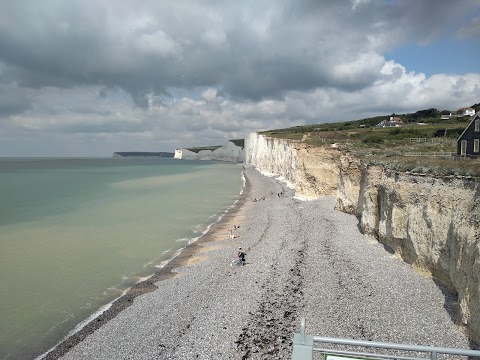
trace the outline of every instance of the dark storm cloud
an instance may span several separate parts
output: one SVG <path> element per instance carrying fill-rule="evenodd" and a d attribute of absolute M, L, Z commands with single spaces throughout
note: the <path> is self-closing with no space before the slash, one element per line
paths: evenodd
<path fill-rule="evenodd" d="M 23 112 L 32 108 L 31 100 L 25 96 L 24 92 L 18 89 L 7 88 L 0 86 L 0 117 L 5 116 L 16 114 Z"/>
<path fill-rule="evenodd" d="M 291 90 L 306 90 L 318 87 L 337 87 L 349 90 L 357 90 L 372 83 L 376 79 L 373 74 L 331 75 L 331 66 L 354 60 L 359 53 L 379 50 L 403 39 L 405 32 L 419 41 L 429 41 L 444 30 L 446 18 L 453 26 L 472 5 L 474 1 L 422 1 L 406 0 L 389 2 L 373 1 L 269 1 L 257 3 L 249 2 L 182 2 L 178 4 L 168 1 L 135 3 L 128 1 L 105 2 L 91 1 L 27 1 L 3 2 L 0 6 L 0 59 L 8 65 L 20 85 L 30 87 L 92 85 L 119 86 L 129 91 L 138 104 L 146 105 L 145 93 L 165 93 L 169 87 L 187 87 L 224 85 L 224 91 L 234 96 L 251 99 L 278 97 Z M 381 41 L 387 34 L 390 38 L 389 45 Z M 377 37 L 380 43 L 374 45 L 371 39 Z"/>
<path fill-rule="evenodd" d="M 357 73 L 346 78 L 331 75 L 329 68 L 335 63 L 340 63 L 368 45 L 366 39 L 379 33 L 395 34 L 398 28 L 409 31 L 422 42 L 433 37 L 444 28 L 441 19 L 463 16 L 469 1 L 451 3 L 447 1 L 410 1 L 386 3 L 377 1 L 361 3 L 352 12 L 352 1 L 323 1 L 267 2 L 273 9 L 262 4 L 230 7 L 213 2 L 201 6 L 182 2 L 183 6 L 170 6 L 171 2 L 147 2 L 134 12 L 132 2 L 120 1 L 111 4 L 103 2 L 68 2 L 68 6 L 57 2 L 18 2 L 4 5 L 0 35 L 0 52 L 3 61 L 16 66 L 15 76 L 23 86 L 71 86 L 75 84 L 96 84 L 122 87 L 131 93 L 137 104 L 146 105 L 145 93 L 164 93 L 168 87 L 186 87 L 223 85 L 226 92 L 242 98 L 257 99 L 265 97 L 278 97 L 290 90 L 306 90 L 318 87 L 337 87 L 349 90 L 357 90 L 373 82 L 375 77 Z M 193 16 L 195 9 L 208 16 Z"/>
<path fill-rule="evenodd" d="M 55 129 L 55 131 L 63 132 L 68 133 L 134 133 L 143 132 L 151 130 L 152 126 L 150 124 L 146 124 L 142 122 L 138 123 L 128 122 L 119 122 L 112 121 L 108 122 L 82 123 L 67 124 L 63 124 Z"/>
<path fill-rule="evenodd" d="M 479 4 L 477 0 L 463 0 L 459 1 L 439 0 L 426 0 L 422 1 L 412 0 L 404 0 L 402 1 L 393 1 L 391 6 L 387 7 L 386 18 L 392 27 L 404 32 L 404 39 L 411 41 L 415 41 L 420 44 L 425 44 L 435 40 L 442 35 L 454 32 L 462 27 L 478 10 Z"/>
<path fill-rule="evenodd" d="M 479 101 L 480 73 L 463 73 L 457 66 L 450 74 L 435 74 L 429 77 L 392 60 L 386 62 L 384 54 L 405 45 L 422 44 L 451 37 L 470 39 L 478 37 L 480 6 L 477 0 L 248 0 L 242 1 L 198 0 L 67 0 L 17 0 L 0 2 L 0 136 L 17 141 L 0 142 L 0 153 L 5 154 L 26 154 L 29 143 L 36 155 L 38 146 L 43 146 L 46 154 L 56 154 L 63 144 L 75 143 L 80 150 L 84 144 L 88 154 L 99 152 L 107 154 L 126 146 L 133 149 L 141 144 L 151 144 L 153 150 L 171 150 L 172 146 L 205 145 L 243 136 L 252 131 L 329 121 L 346 120 L 401 111 L 416 111 L 423 108 L 466 107 Z"/>

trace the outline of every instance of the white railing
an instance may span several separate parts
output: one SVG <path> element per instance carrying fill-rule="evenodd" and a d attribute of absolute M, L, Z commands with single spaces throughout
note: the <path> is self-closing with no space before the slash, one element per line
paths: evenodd
<path fill-rule="evenodd" d="M 346 339 L 305 335 L 305 319 L 301 318 L 301 324 L 300 333 L 294 335 L 292 355 L 291 360 L 313 360 L 313 352 L 323 354 L 326 360 L 330 359 L 347 360 L 360 359 L 364 360 L 375 359 L 423 360 L 428 359 L 437 360 L 437 354 L 448 354 L 476 358 L 480 359 L 480 351 L 438 347 L 389 343 L 366 341 L 362 340 Z M 353 351 L 341 350 L 330 348 L 324 348 L 325 344 L 332 344 L 356 347 L 360 347 L 362 351 Z M 372 348 L 377 350 L 380 349 L 387 349 L 391 354 L 386 354 L 370 352 Z M 412 353 L 422 353 L 429 356 L 429 358 L 412 356 Z M 404 355 L 393 354 L 394 350 L 408 353 Z M 315 344 L 323 346 L 321 347 L 314 347 Z"/>

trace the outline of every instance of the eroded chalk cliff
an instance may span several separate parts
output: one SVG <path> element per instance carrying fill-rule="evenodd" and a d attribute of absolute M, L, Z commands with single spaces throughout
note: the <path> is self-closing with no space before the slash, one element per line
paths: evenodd
<path fill-rule="evenodd" d="M 227 141 L 224 145 L 217 149 L 213 150 L 202 150 L 198 152 L 191 151 L 187 149 L 176 149 L 175 152 L 174 158 L 178 159 L 197 160 L 217 160 L 235 162 L 244 162 L 245 158 L 245 153 L 243 148 L 234 144 L 233 142 Z"/>
<path fill-rule="evenodd" d="M 256 133 L 252 133 L 246 138 L 245 145 L 245 162 L 253 165 L 262 172 L 273 174 L 285 179 L 291 187 L 295 189 L 296 196 L 308 199 L 317 198 L 322 195 L 332 195 L 336 193 L 339 171 L 338 161 L 340 154 L 338 151 L 305 146 L 303 143 L 296 141 L 269 138 Z"/>
<path fill-rule="evenodd" d="M 464 325 L 474 340 L 480 342 L 480 202 L 479 183 L 473 179 L 453 177 L 436 177 L 392 171 L 382 167 L 365 165 L 360 160 L 350 157 L 342 157 L 336 206 L 340 210 L 357 215 L 361 230 L 373 236 L 389 247 L 411 265 L 430 274 L 458 295 L 458 322 Z"/>
<path fill-rule="evenodd" d="M 336 209 L 358 216 L 360 229 L 385 244 L 412 266 L 428 273 L 458 295 L 458 322 L 463 324 L 475 342 L 480 342 L 480 196 L 478 180 L 454 177 L 437 177 L 397 172 L 378 166 L 367 165 L 360 159 L 353 156 L 342 155 L 337 149 L 308 147 L 301 142 L 270 138 L 254 133 L 247 137 L 245 145 L 245 161 L 256 166 L 259 170 L 277 175 L 286 179 L 299 197 L 314 198 L 329 194 L 336 194 Z"/>

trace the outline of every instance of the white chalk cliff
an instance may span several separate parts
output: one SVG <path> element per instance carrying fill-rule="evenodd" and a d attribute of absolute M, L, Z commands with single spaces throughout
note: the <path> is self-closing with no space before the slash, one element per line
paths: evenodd
<path fill-rule="evenodd" d="M 175 152 L 174 158 L 178 159 L 197 160 L 216 160 L 236 162 L 244 162 L 244 152 L 243 148 L 236 145 L 232 141 L 227 141 L 224 145 L 217 149 L 213 150 L 202 150 L 198 152 L 191 151 L 187 149 L 176 149 Z"/>
<path fill-rule="evenodd" d="M 326 150 L 322 148 L 318 148 L 308 147 L 299 141 L 295 141 L 269 138 L 252 132 L 245 140 L 245 163 L 252 164 L 258 169 L 263 172 L 277 175 L 287 181 L 291 187 L 295 189 L 296 196 L 308 199 L 312 199 L 317 198 L 322 195 L 331 195 L 336 194 L 339 170 L 338 161 L 340 153 L 336 151 Z"/>
<path fill-rule="evenodd" d="M 296 196 L 313 199 L 323 195 L 336 194 L 336 208 L 340 210 L 357 216 L 361 230 L 389 247 L 399 256 L 414 267 L 430 274 L 458 296 L 458 324 L 463 325 L 473 340 L 480 343 L 480 183 L 474 179 L 454 177 L 436 177 L 419 174 L 400 173 L 377 166 L 368 166 L 360 158 L 344 155 L 337 149 L 327 147 L 321 148 L 310 147 L 298 141 L 270 138 L 252 132 L 245 140 L 245 162 L 253 165 L 262 172 L 274 174 L 287 180 L 296 192 Z"/>

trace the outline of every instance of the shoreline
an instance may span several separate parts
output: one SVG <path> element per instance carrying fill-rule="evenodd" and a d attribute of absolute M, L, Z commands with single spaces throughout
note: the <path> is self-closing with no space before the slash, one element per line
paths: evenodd
<path fill-rule="evenodd" d="M 124 310 L 133 304 L 134 299 L 139 296 L 156 290 L 159 288 L 155 283 L 170 279 L 180 274 L 174 270 L 197 262 L 197 254 L 202 253 L 202 249 L 201 244 L 212 240 L 219 231 L 224 231 L 224 227 L 229 223 L 230 218 L 234 217 L 242 208 L 248 199 L 251 188 L 248 179 L 245 175 L 245 166 L 240 176 L 244 179 L 243 185 L 236 201 L 220 216 L 218 220 L 210 225 L 205 233 L 183 248 L 178 250 L 176 255 L 169 260 L 163 267 L 157 269 L 152 275 L 145 279 L 140 281 L 125 291 L 125 293 L 111 303 L 104 306 L 109 307 L 101 313 L 95 316 L 76 332 L 68 336 L 48 351 L 36 357 L 35 360 L 55 360 L 59 359 L 67 353 L 72 348 L 83 341 L 86 337 L 93 333 L 115 317 Z"/>
<path fill-rule="evenodd" d="M 455 322 L 455 298 L 431 279 L 420 275 L 410 266 L 387 252 L 382 245 L 359 232 L 357 217 L 334 210 L 335 196 L 326 196 L 316 200 L 302 201 L 294 197 L 294 192 L 278 179 L 264 176 L 252 166 L 245 166 L 245 190 L 239 200 L 207 234 L 187 248 L 154 279 L 149 279 L 154 291 L 136 290 L 137 297 L 110 319 L 99 317 L 96 330 L 78 341 L 69 351 L 49 359 L 60 358 L 64 360 L 99 359 L 241 359 L 290 358 L 293 334 L 299 332 L 300 318 L 306 318 L 308 335 L 455 348 L 475 348 Z M 239 245 L 247 250 L 247 265 L 240 267 L 229 266 Z M 227 239 L 226 228 L 234 225 L 242 225 L 237 231 L 238 239 Z"/>

